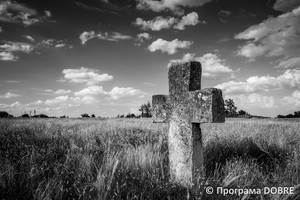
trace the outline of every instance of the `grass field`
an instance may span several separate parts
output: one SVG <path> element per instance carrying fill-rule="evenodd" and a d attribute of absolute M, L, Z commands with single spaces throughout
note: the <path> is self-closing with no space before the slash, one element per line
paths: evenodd
<path fill-rule="evenodd" d="M 225 124 L 201 124 L 205 149 L 205 176 L 199 181 L 198 190 L 192 193 L 187 189 L 173 183 L 169 182 L 168 163 L 167 124 L 153 124 L 151 120 L 139 119 L 112 119 L 108 120 L 90 119 L 33 119 L 5 119 L 0 121 L 0 199 L 7 199 L 102 199 L 201 199 L 286 199 L 287 195 L 270 194 L 242 195 L 229 195 L 213 194 L 209 195 L 205 193 L 205 187 L 246 188 L 283 187 L 292 187 L 300 184 L 300 135 L 300 122 L 296 120 L 252 119 L 227 119 Z"/>

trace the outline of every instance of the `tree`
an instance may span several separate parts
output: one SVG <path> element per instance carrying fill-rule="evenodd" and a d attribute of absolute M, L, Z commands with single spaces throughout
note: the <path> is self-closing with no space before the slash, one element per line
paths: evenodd
<path fill-rule="evenodd" d="M 126 116 L 126 118 L 135 118 L 136 117 L 135 114 L 132 113 L 128 113 Z"/>
<path fill-rule="evenodd" d="M 238 115 L 251 115 L 249 113 L 243 110 L 239 110 L 241 111 L 238 111 Z"/>
<path fill-rule="evenodd" d="M 227 99 L 229 100 L 225 100 L 225 113 L 226 117 L 236 117 L 237 115 L 237 107 L 236 107 L 234 102 L 233 99 Z"/>
<path fill-rule="evenodd" d="M 29 118 L 30 116 L 29 115 L 25 113 L 25 114 L 22 115 L 23 118 Z"/>
<path fill-rule="evenodd" d="M 92 114 L 91 117 L 94 118 L 95 118 L 95 114 Z"/>
<path fill-rule="evenodd" d="M 39 117 L 42 118 L 50 118 L 48 116 L 44 114 L 40 114 Z"/>
<path fill-rule="evenodd" d="M 139 111 L 141 112 L 141 117 L 152 117 L 152 115 L 151 110 L 152 110 L 150 102 L 149 101 L 145 104 L 142 104 L 140 108 L 139 107 Z"/>
<path fill-rule="evenodd" d="M 86 117 L 89 118 L 90 117 L 86 112 L 85 114 L 81 114 L 82 118 Z"/>
<path fill-rule="evenodd" d="M 8 113 L 4 111 L 0 111 L 0 118 L 6 118 L 10 115 Z"/>

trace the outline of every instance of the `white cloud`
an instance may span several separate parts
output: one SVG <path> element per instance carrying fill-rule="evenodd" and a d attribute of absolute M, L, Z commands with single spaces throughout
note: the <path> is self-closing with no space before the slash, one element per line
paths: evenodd
<path fill-rule="evenodd" d="M 291 106 L 298 106 L 296 107 L 300 106 L 300 90 L 295 90 L 292 94 L 291 96 L 287 96 L 283 97 L 283 104 L 289 104 Z"/>
<path fill-rule="evenodd" d="M 229 16 L 231 13 L 231 11 L 225 10 L 221 10 L 218 14 L 222 16 L 222 15 L 225 16 Z"/>
<path fill-rule="evenodd" d="M 142 30 L 147 30 L 149 29 L 153 31 L 159 31 L 163 29 L 168 29 L 172 27 L 177 20 L 176 18 L 172 17 L 163 18 L 162 16 L 159 16 L 151 20 L 147 21 L 146 21 L 141 18 L 137 18 L 135 22 L 134 23 L 136 26 L 140 26 Z"/>
<path fill-rule="evenodd" d="M 18 57 L 14 55 L 10 52 L 0 52 L 0 60 L 5 61 L 15 61 L 19 58 Z"/>
<path fill-rule="evenodd" d="M 63 40 L 51 39 L 44 39 L 46 40 L 42 40 L 38 45 L 40 46 L 47 47 L 64 48 L 64 47 L 67 48 L 73 48 L 73 46 L 68 44 Z"/>
<path fill-rule="evenodd" d="M 66 47 L 66 44 L 64 43 L 58 43 L 60 44 L 56 44 L 55 47 L 57 48 L 61 48 Z"/>
<path fill-rule="evenodd" d="M 0 50 L 8 52 L 14 52 L 18 51 L 26 53 L 29 53 L 34 50 L 34 48 L 31 44 L 18 42 L 6 42 L 6 44 L 0 45 Z"/>
<path fill-rule="evenodd" d="M 4 22 L 17 23 L 21 23 L 27 26 L 39 23 L 43 21 L 48 17 L 46 12 L 46 16 L 38 16 L 36 10 L 33 9 L 26 6 L 26 5 L 15 2 L 13 1 L 8 0 L 4 1 L 0 1 L 0 21 Z"/>
<path fill-rule="evenodd" d="M 217 79 L 224 78 L 229 78 L 227 77 L 233 78 L 234 76 L 234 72 L 230 67 L 225 65 L 224 60 L 220 59 L 217 54 L 207 53 L 200 57 L 195 57 L 195 54 L 186 53 L 188 54 L 184 54 L 183 58 L 175 60 L 171 60 L 169 66 L 173 63 L 177 63 L 193 61 L 197 61 L 201 63 L 202 67 L 202 74 L 204 77 Z"/>
<path fill-rule="evenodd" d="M 145 33 L 139 33 L 137 36 L 136 43 L 135 44 L 136 46 L 140 46 L 145 40 L 148 40 L 152 38 L 149 33 L 143 32 Z"/>
<path fill-rule="evenodd" d="M 4 95 L 0 95 L 0 98 L 6 98 L 6 99 L 10 98 L 19 97 L 20 95 L 9 92 L 5 93 Z"/>
<path fill-rule="evenodd" d="M 241 94 L 243 95 L 226 95 L 226 99 L 228 98 L 233 99 L 237 106 L 238 107 L 242 109 L 246 109 L 247 110 L 253 107 L 258 108 L 256 107 L 263 108 L 272 108 L 277 107 L 276 102 L 273 96 L 267 96 L 255 93 L 247 95 Z"/>
<path fill-rule="evenodd" d="M 115 41 L 124 40 L 128 40 L 133 38 L 131 36 L 122 34 L 118 32 L 113 32 L 110 34 L 106 32 L 105 32 L 104 36 L 100 37 L 100 39 L 107 40 Z"/>
<path fill-rule="evenodd" d="M 278 68 L 300 68 L 300 57 L 292 57 L 294 58 L 290 58 L 285 60 L 280 61 L 280 62 L 277 67 Z"/>
<path fill-rule="evenodd" d="M 194 43 L 191 41 L 181 41 L 177 39 L 175 39 L 172 41 L 167 41 L 160 38 L 155 41 L 149 46 L 148 45 L 148 49 L 150 52 L 154 52 L 158 50 L 162 51 L 163 53 L 174 54 L 177 52 L 177 49 L 187 49 Z"/>
<path fill-rule="evenodd" d="M 53 99 L 49 99 L 45 101 L 45 104 L 48 105 L 58 104 L 67 102 L 68 99 L 69 101 L 69 97 L 67 96 L 60 96 L 58 97 L 57 97 Z"/>
<path fill-rule="evenodd" d="M 86 31 L 82 33 L 79 37 L 80 41 L 81 39 L 81 44 L 84 45 L 87 41 L 96 37 L 95 32 L 95 31 L 86 32 Z"/>
<path fill-rule="evenodd" d="M 194 26 L 198 24 L 199 23 L 198 14 L 195 12 L 191 12 L 193 13 L 190 13 L 185 16 L 183 16 L 180 22 L 174 26 L 174 28 L 180 30 L 184 30 L 185 28 L 185 26 Z"/>
<path fill-rule="evenodd" d="M 115 99 L 115 100 L 123 97 L 138 96 L 139 98 L 143 98 L 146 94 L 146 93 L 140 90 L 132 88 L 133 87 L 126 87 L 128 88 L 120 87 L 114 87 L 111 91 L 106 94 L 108 94 L 112 97 L 111 98 Z"/>
<path fill-rule="evenodd" d="M 78 92 L 73 93 L 77 96 L 95 95 L 100 94 L 106 94 L 108 93 L 104 91 L 102 86 L 90 86 Z"/>
<path fill-rule="evenodd" d="M 151 10 L 157 12 L 158 12 L 166 10 L 171 10 L 176 14 L 181 14 L 185 11 L 182 10 L 182 7 L 194 7 L 201 6 L 206 3 L 210 2 L 212 0 L 163 0 L 159 1 L 155 0 L 136 0 L 138 1 L 137 8 L 141 10 Z"/>
<path fill-rule="evenodd" d="M 253 60 L 257 57 L 264 55 L 265 51 L 266 53 L 266 48 L 264 46 L 260 45 L 255 45 L 254 43 L 250 43 L 241 47 L 240 48 L 237 53 L 237 55 L 247 57 L 251 59 L 252 60 Z"/>
<path fill-rule="evenodd" d="M 185 29 L 185 26 L 194 26 L 199 23 L 198 16 L 199 15 L 195 12 L 191 12 L 193 13 L 190 13 L 180 19 L 172 17 L 167 17 L 165 18 L 161 16 L 159 16 L 151 20 L 146 21 L 141 18 L 137 18 L 135 22 L 133 23 L 137 26 L 141 27 L 142 30 L 146 30 L 159 31 L 163 29 L 169 29 L 173 27 L 174 29 L 183 30 Z"/>
<path fill-rule="evenodd" d="M 75 96 L 84 96 L 99 95 L 103 95 L 107 97 L 109 97 L 115 100 L 126 97 L 134 97 L 143 98 L 146 94 L 146 93 L 140 90 L 130 87 L 124 88 L 126 87 L 115 87 L 110 91 L 108 92 L 104 90 L 102 86 L 90 86 L 78 92 L 74 92 Z"/>
<path fill-rule="evenodd" d="M 250 77 L 244 82 L 239 82 L 231 81 L 216 85 L 215 87 L 221 89 L 222 89 L 225 94 L 232 94 L 251 93 L 263 91 L 268 91 L 277 89 L 288 88 L 300 88 L 300 70 L 288 70 L 283 73 L 283 74 L 276 77 L 266 76 L 260 76 L 262 77 L 254 76 Z"/>
<path fill-rule="evenodd" d="M 292 10 L 298 7 L 299 5 L 300 7 L 300 1 L 298 0 L 277 0 L 274 5 L 273 7 L 275 10 L 284 11 L 282 12 L 287 12 Z"/>
<path fill-rule="evenodd" d="M 60 96 L 53 99 L 49 99 L 43 102 L 42 104 L 45 104 L 46 106 L 59 107 L 63 108 L 70 107 L 76 107 L 81 105 L 82 104 L 93 104 L 97 102 L 94 98 L 90 96 L 78 97 L 70 97 L 66 95 L 64 96 Z"/>
<path fill-rule="evenodd" d="M 80 33 L 79 39 L 81 40 L 81 44 L 83 45 L 88 41 L 95 38 L 102 40 L 112 41 L 116 42 L 120 40 L 128 40 L 133 38 L 131 36 L 122 34 L 118 32 L 113 32 L 111 33 L 105 32 L 103 35 L 100 31 L 97 35 L 95 32 L 96 31 L 88 31 L 90 32 L 84 31 L 81 35 Z"/>
<path fill-rule="evenodd" d="M 78 69 L 64 69 L 63 72 L 65 80 L 69 80 L 70 82 L 79 83 L 85 83 L 90 86 L 95 85 L 101 82 L 105 81 L 109 81 L 113 79 L 113 76 L 106 74 L 99 74 L 99 72 L 100 71 L 82 67 Z"/>
<path fill-rule="evenodd" d="M 299 32 L 300 24 L 300 6 L 292 11 L 278 16 L 274 18 L 270 17 L 270 18 L 257 25 L 250 26 L 249 28 L 235 36 L 235 39 L 252 40 L 247 42 L 244 46 L 240 47 L 237 54 L 243 56 L 253 59 L 260 56 L 272 57 L 281 56 L 287 57 L 289 58 L 294 57 L 298 57 L 300 53 L 300 36 Z"/>
<path fill-rule="evenodd" d="M 0 45 L 0 60 L 7 61 L 14 61 L 18 60 L 18 56 L 15 55 L 11 52 L 20 52 L 29 53 L 34 50 L 35 47 L 33 45 L 26 43 L 16 42 L 12 42 L 8 41 L 4 44 Z"/>
<path fill-rule="evenodd" d="M 51 17 L 52 15 L 50 11 L 46 10 L 45 9 L 45 14 L 47 17 Z"/>
<path fill-rule="evenodd" d="M 51 90 L 45 90 L 45 92 L 50 93 L 62 95 L 63 94 L 68 94 L 72 92 L 71 90 L 70 90 L 59 89 L 55 91 Z"/>
<path fill-rule="evenodd" d="M 32 42 L 35 42 L 35 40 L 32 36 L 26 35 L 24 35 L 25 38 Z"/>
<path fill-rule="evenodd" d="M 144 39 L 148 40 L 152 38 L 151 37 L 149 33 L 143 32 L 145 33 L 141 33 L 137 35 L 137 38 L 140 39 Z"/>

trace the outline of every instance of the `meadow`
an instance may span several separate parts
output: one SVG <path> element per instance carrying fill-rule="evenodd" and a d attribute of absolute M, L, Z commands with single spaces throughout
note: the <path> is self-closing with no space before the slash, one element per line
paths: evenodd
<path fill-rule="evenodd" d="M 0 123 L 0 199 L 37 199 L 41 200 L 80 199 L 131 199 L 213 199 L 269 199 L 273 200 L 299 199 L 299 196 L 289 197 L 285 194 L 249 194 L 237 195 L 205 194 L 206 187 L 242 188 L 293 187 L 300 183 L 300 121 L 283 119 L 228 119 L 222 124 L 201 124 L 203 137 L 205 165 L 204 173 L 197 186 L 196 192 L 169 181 L 168 162 L 168 145 L 167 140 L 168 128 L 167 124 L 152 123 L 151 119 L 109 119 L 105 120 L 95 119 L 2 119 Z M 298 193 L 300 188 L 296 187 L 294 192 Z"/>

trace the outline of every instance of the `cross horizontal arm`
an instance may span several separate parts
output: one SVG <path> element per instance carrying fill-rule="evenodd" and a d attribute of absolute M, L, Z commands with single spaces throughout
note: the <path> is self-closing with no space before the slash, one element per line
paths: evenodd
<path fill-rule="evenodd" d="M 191 118 L 192 123 L 220 123 L 225 122 L 224 105 L 224 101 L 222 95 L 222 91 L 219 89 L 213 88 L 209 88 L 207 89 L 206 89 L 194 91 L 189 92 L 189 96 L 188 99 L 190 110 Z"/>

